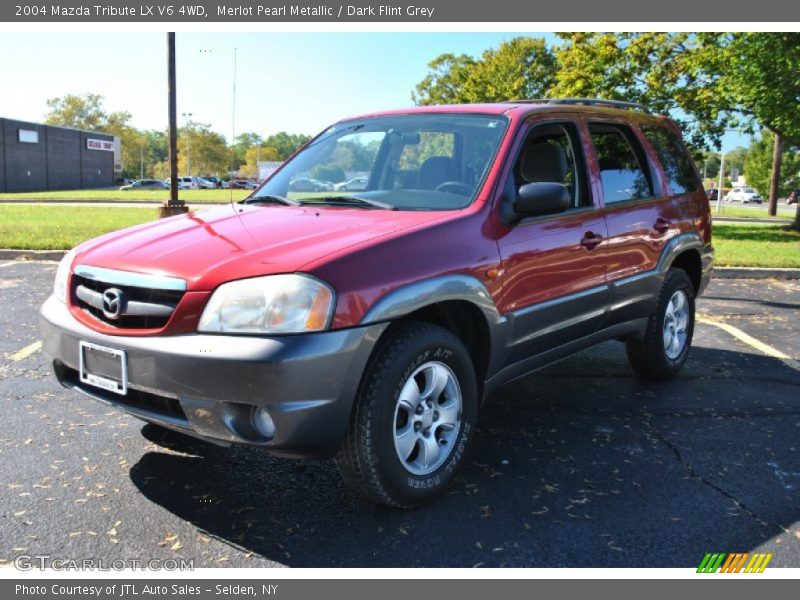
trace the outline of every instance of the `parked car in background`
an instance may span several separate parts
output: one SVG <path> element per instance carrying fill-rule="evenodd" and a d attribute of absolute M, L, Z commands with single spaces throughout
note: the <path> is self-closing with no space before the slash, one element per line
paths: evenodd
<path fill-rule="evenodd" d="M 786 200 L 786 205 L 797 204 L 800 199 L 800 189 L 795 189 L 789 194 Z"/>
<path fill-rule="evenodd" d="M 368 177 L 356 177 L 333 185 L 333 190 L 338 191 L 361 191 L 365 190 L 368 184 Z"/>
<path fill-rule="evenodd" d="M 196 189 L 197 187 L 194 182 L 192 177 L 178 177 L 177 180 L 178 189 Z M 169 188 L 171 179 L 170 178 L 168 178 L 163 181 Z"/>
<path fill-rule="evenodd" d="M 128 178 L 123 178 L 119 177 L 121 178 L 116 178 L 114 184 L 116 186 L 122 186 L 129 185 L 134 181 Z"/>
<path fill-rule="evenodd" d="M 310 192 L 333 191 L 334 187 L 331 183 L 305 177 L 300 177 L 295 179 L 289 183 L 289 190 L 297 192 Z"/>
<path fill-rule="evenodd" d="M 196 176 L 191 178 L 192 179 L 192 183 L 195 189 L 217 189 L 217 183 L 203 177 L 198 177 Z"/>
<path fill-rule="evenodd" d="M 230 205 L 157 221 L 85 242 L 67 253 L 57 268 L 53 293 L 40 310 L 41 344 L 60 383 L 149 422 L 208 441 L 244 445 L 288 458 L 335 458 L 346 483 L 369 500 L 398 507 L 416 507 L 441 493 L 466 461 L 469 443 L 482 434 L 476 426 L 479 407 L 503 384 L 600 342 L 622 340 L 632 369 L 644 379 L 665 380 L 675 377 L 689 357 L 695 321 L 695 299 L 706 288 L 712 271 L 711 216 L 701 182 L 675 122 L 627 103 L 579 99 L 409 108 L 340 121 L 290 159 L 232 212 Z M 345 148 L 378 143 L 365 166 L 374 185 L 367 191 L 310 195 L 299 190 L 315 186 L 305 175 L 325 166 Z M 590 410 L 602 402 L 603 388 L 586 389 Z M 572 364 L 577 376 L 593 359 L 585 354 Z M 585 453 L 587 473 L 596 468 L 590 452 Z M 530 382 L 531 389 L 546 389 L 547 380 Z M 679 394 L 686 385 L 679 380 L 670 388 Z M 329 506 L 337 494 L 316 499 Z"/>
<path fill-rule="evenodd" d="M 243 189 L 252 190 L 254 189 L 259 185 L 253 181 L 238 179 L 240 180 L 233 180 L 229 181 L 227 187 L 231 189 Z"/>
<path fill-rule="evenodd" d="M 121 186 L 119 191 L 144 190 L 160 190 L 167 189 L 170 187 L 161 180 L 153 179 L 143 179 L 134 181 L 128 185 Z"/>
<path fill-rule="evenodd" d="M 725 196 L 725 202 L 731 202 L 736 201 L 744 203 L 754 202 L 759 204 L 762 203 L 762 198 L 755 189 L 748 187 L 736 187 Z"/>
<path fill-rule="evenodd" d="M 211 177 L 205 177 L 204 179 L 208 182 L 212 183 L 214 187 L 218 189 L 223 187 L 222 182 L 219 177 L 213 176 L 209 176 Z"/>
<path fill-rule="evenodd" d="M 709 201 L 713 202 L 717 201 L 719 194 L 719 189 L 717 188 L 710 188 L 706 190 L 706 195 Z"/>

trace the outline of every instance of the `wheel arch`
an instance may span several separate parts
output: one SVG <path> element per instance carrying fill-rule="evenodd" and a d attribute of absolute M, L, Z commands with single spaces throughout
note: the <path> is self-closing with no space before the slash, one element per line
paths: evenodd
<path fill-rule="evenodd" d="M 705 246 L 698 232 L 691 231 L 677 235 L 670 240 L 662 251 L 658 264 L 657 269 L 663 276 L 671 268 L 679 268 L 685 271 L 692 282 L 696 294 L 698 294 L 702 286 L 702 279 L 703 269 L 701 251 Z"/>
<path fill-rule="evenodd" d="M 362 319 L 363 325 L 387 321 L 394 323 L 417 321 L 433 323 L 451 331 L 463 342 L 472 359 L 481 398 L 485 381 L 494 371 L 500 349 L 504 347 L 505 323 L 485 286 L 476 278 L 465 275 L 446 275 L 406 285 L 389 293 L 378 300 Z M 391 330 L 391 325 L 383 334 Z"/>

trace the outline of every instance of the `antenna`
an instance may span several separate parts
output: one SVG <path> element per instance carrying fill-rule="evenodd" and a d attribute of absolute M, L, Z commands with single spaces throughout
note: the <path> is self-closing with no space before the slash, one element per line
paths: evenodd
<path fill-rule="evenodd" d="M 232 104 L 231 138 L 231 145 L 235 146 L 235 125 L 236 103 L 237 66 L 237 57 L 238 49 L 236 46 L 234 49 L 233 73 Z M 233 188 L 229 187 L 230 199 L 230 204 L 233 205 Z"/>

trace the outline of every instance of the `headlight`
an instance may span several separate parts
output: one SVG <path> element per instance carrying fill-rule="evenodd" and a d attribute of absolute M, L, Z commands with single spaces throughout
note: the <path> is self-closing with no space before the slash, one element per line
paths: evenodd
<path fill-rule="evenodd" d="M 54 296 L 66 304 L 66 300 L 68 291 L 67 289 L 69 278 L 71 265 L 75 257 L 75 252 L 73 248 L 67 252 L 60 262 L 57 269 L 54 281 Z"/>
<path fill-rule="evenodd" d="M 239 280 L 221 285 L 212 295 L 200 319 L 197 331 L 210 332 L 276 334 L 298 333 L 324 330 L 328 327 L 333 309 L 333 291 L 326 284 L 309 276 L 296 274 L 284 274 Z"/>

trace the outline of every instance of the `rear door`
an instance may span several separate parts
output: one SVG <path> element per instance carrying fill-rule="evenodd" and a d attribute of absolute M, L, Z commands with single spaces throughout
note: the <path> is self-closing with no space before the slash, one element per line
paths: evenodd
<path fill-rule="evenodd" d="M 647 316 L 652 312 L 661 280 L 656 268 L 662 251 L 675 230 L 674 223 L 679 217 L 669 199 L 655 157 L 648 153 L 650 147 L 642 142 L 638 131 L 625 122 L 609 120 L 605 121 L 589 121 L 587 125 L 594 152 L 593 161 L 602 200 L 608 235 L 607 253 L 608 277 L 612 297 L 606 326 Z"/>
<path fill-rule="evenodd" d="M 527 131 L 507 178 L 505 196 L 515 198 L 517 189 L 526 182 L 545 181 L 559 183 L 567 187 L 572 197 L 572 207 L 565 212 L 523 219 L 508 226 L 498 240 L 503 267 L 503 291 L 500 309 L 511 322 L 512 330 L 507 363 L 511 364 L 593 333 L 599 328 L 608 298 L 604 255 L 606 231 L 604 218 L 594 203 L 586 169 L 584 141 L 574 120 L 559 120 L 534 123 Z"/>

